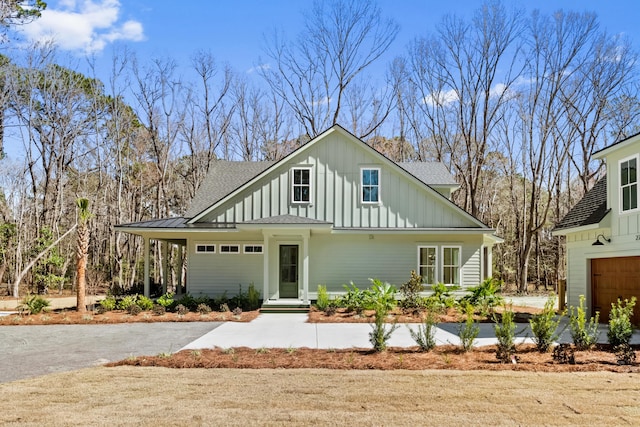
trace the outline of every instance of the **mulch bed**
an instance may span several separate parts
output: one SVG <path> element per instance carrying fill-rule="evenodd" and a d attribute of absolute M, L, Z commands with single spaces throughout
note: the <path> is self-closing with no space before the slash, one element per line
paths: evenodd
<path fill-rule="evenodd" d="M 329 315 L 312 307 L 309 316 L 308 323 L 374 323 L 375 310 L 366 310 L 361 313 L 358 313 L 341 308 L 337 309 L 334 314 Z M 423 322 L 426 312 L 422 310 L 405 310 L 397 307 L 390 312 L 387 321 L 389 323 L 397 322 L 400 323 L 419 323 Z M 543 310 L 532 307 L 526 307 L 514 306 L 510 309 L 516 314 L 515 322 L 527 323 L 532 314 L 540 313 Z M 457 323 L 464 320 L 464 315 L 454 308 L 451 308 L 438 315 L 437 319 L 438 323 Z M 493 322 L 492 316 L 481 316 L 475 315 L 475 320 L 479 322 Z M 502 308 L 497 306 L 495 314 L 499 317 Z"/>
<path fill-rule="evenodd" d="M 133 323 L 174 322 L 209 322 L 218 321 L 249 322 L 255 319 L 259 314 L 258 310 L 242 312 L 239 316 L 229 312 L 212 312 L 208 314 L 202 314 L 190 312 L 184 315 L 179 315 L 175 313 L 167 313 L 160 315 L 155 315 L 150 312 L 143 312 L 137 315 L 132 315 L 124 311 L 111 311 L 100 314 L 90 311 L 83 313 L 65 310 L 58 310 L 32 315 L 26 315 L 14 314 L 0 317 L 0 325 L 41 325 L 64 324 L 100 324 Z"/>
<path fill-rule="evenodd" d="M 275 368 L 294 369 L 306 368 L 380 370 L 404 369 L 409 370 L 440 369 L 465 370 L 503 370 L 545 372 L 571 372 L 604 371 L 631 373 L 640 373 L 639 365 L 618 365 L 614 354 L 610 353 L 607 345 L 600 345 L 593 350 L 576 352 L 576 364 L 562 364 L 554 361 L 551 353 L 539 353 L 532 344 L 524 344 L 517 347 L 517 363 L 502 364 L 495 357 L 495 346 L 479 347 L 465 353 L 458 347 L 449 345 L 437 347 L 429 352 L 420 352 L 418 347 L 408 348 L 390 348 L 384 352 L 377 353 L 369 349 L 349 349 L 329 350 L 304 348 L 288 349 L 253 349 L 249 348 L 185 350 L 173 354 L 133 357 L 106 366 L 135 366 L 181 368 L 232 368 L 255 369 Z"/>

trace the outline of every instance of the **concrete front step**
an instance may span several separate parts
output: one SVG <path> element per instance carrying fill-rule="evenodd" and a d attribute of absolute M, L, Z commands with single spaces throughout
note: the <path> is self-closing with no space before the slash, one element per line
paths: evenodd
<path fill-rule="evenodd" d="M 267 305 L 263 305 L 260 310 L 260 313 L 268 314 L 279 313 L 308 313 L 310 310 L 310 304 L 269 304 Z"/>

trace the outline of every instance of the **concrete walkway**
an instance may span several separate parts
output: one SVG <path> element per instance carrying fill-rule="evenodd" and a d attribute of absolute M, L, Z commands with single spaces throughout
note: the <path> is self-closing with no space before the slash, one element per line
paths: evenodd
<path fill-rule="evenodd" d="M 372 329 L 371 323 L 307 323 L 307 314 L 262 314 L 250 323 L 227 322 L 186 345 L 181 349 L 229 348 L 233 347 L 266 348 L 299 348 L 303 347 L 321 349 L 370 348 L 369 335 Z M 458 334 L 460 323 L 444 323 L 437 326 L 435 337 L 437 345 L 460 345 Z M 419 324 L 399 324 L 389 340 L 389 346 L 402 347 L 411 347 L 416 345 L 409 332 L 409 327 L 417 332 Z M 475 342 L 476 346 L 494 345 L 496 341 L 493 323 L 479 323 L 480 332 Z M 533 342 L 529 324 L 519 323 L 516 329 L 516 344 Z M 561 332 L 558 342 L 572 342 L 566 318 L 564 318 L 559 328 Z M 599 343 L 607 343 L 607 325 L 600 325 Z M 636 331 L 631 339 L 631 344 L 640 344 L 640 331 Z"/>

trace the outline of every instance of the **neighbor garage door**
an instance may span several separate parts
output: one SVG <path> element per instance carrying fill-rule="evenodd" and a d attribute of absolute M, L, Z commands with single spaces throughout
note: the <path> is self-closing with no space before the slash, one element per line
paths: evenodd
<path fill-rule="evenodd" d="M 592 259 L 591 264 L 592 304 L 592 310 L 600 312 L 600 321 L 604 323 L 608 321 L 611 304 L 615 302 L 619 299 L 630 299 L 633 295 L 640 300 L 640 257 L 620 257 L 616 258 Z M 640 309 L 640 304 L 637 304 L 634 310 L 633 324 L 637 324 L 640 317 L 638 312 Z"/>

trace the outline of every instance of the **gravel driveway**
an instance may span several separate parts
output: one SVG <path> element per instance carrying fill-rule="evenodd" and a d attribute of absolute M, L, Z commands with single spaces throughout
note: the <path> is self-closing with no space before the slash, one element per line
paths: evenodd
<path fill-rule="evenodd" d="M 103 364 L 133 356 L 175 352 L 187 344 L 219 326 L 221 322 L 185 322 L 181 323 L 159 322 L 157 323 L 142 323 L 99 325 L 59 325 L 37 326 L 0 326 L 0 383 L 57 372 L 66 371 Z"/>

